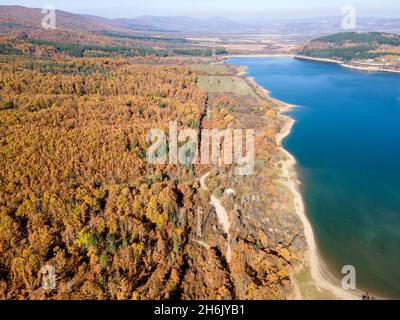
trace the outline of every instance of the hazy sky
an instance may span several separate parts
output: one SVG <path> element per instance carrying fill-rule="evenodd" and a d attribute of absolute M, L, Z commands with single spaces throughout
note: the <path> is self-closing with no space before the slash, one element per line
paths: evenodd
<path fill-rule="evenodd" d="M 30 0 L 12 1 L 0 0 L 0 4 L 8 4 L 21 5 L 29 7 L 41 7 L 45 5 L 52 5 L 58 9 L 78 13 L 84 13 L 113 18 L 119 17 L 132 18 L 141 15 L 161 15 L 168 16 L 185 15 L 199 17 L 223 16 L 237 19 L 254 17 L 263 18 L 295 18 L 329 16 L 341 15 L 342 5 L 354 5 L 359 16 L 400 17 L 400 0 L 43 0 Z"/>

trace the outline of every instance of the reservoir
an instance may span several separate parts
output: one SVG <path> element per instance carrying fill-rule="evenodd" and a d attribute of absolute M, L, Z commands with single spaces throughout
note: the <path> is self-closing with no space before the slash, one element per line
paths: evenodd
<path fill-rule="evenodd" d="M 400 298 L 400 74 L 380 73 L 371 73 L 344 68 L 335 64 L 299 60 L 292 58 L 229 58 L 226 63 L 247 66 L 247 74 L 255 79 L 257 83 L 269 90 L 273 97 L 288 103 L 298 106 L 287 114 L 297 121 L 291 133 L 285 141 L 284 146 L 297 160 L 302 193 L 308 217 L 313 227 L 320 253 L 332 273 L 340 277 L 343 265 L 353 265 L 356 270 L 358 289 L 387 298 Z"/>

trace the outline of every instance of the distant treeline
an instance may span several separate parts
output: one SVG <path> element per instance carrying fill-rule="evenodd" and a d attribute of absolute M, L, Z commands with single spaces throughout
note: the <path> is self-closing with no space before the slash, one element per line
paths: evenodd
<path fill-rule="evenodd" d="M 378 53 L 370 52 L 369 51 L 375 49 L 372 47 L 357 47 L 353 48 L 343 48 L 321 49 L 310 49 L 306 48 L 298 53 L 302 55 L 320 58 L 335 58 L 346 61 L 350 61 L 354 59 L 372 59 L 387 54 L 382 52 Z"/>
<path fill-rule="evenodd" d="M 161 57 L 180 55 L 193 56 L 200 56 L 205 57 L 212 56 L 212 50 L 207 48 L 187 48 L 165 49 L 136 46 L 119 46 L 97 45 L 92 45 L 72 43 L 60 42 L 36 39 L 24 39 L 22 40 L 37 46 L 48 46 L 53 47 L 56 53 L 62 53 L 74 57 L 102 57 L 119 56 L 128 57 L 147 56 L 149 55 Z M 4 43 L 6 44 L 0 44 L 0 54 L 13 55 L 22 55 L 23 51 L 17 48 L 15 48 L 10 44 Z M 228 52 L 223 48 L 216 49 L 216 54 L 227 54 Z"/>
<path fill-rule="evenodd" d="M 105 32 L 100 33 L 105 36 L 116 38 L 147 41 L 156 42 L 177 43 L 188 43 L 187 39 L 179 38 L 157 37 L 151 36 L 137 35 L 133 35 L 127 34 L 108 31 L 103 31 Z"/>
<path fill-rule="evenodd" d="M 212 50 L 210 49 L 198 49 L 192 48 L 194 49 L 174 49 L 173 52 L 176 55 L 180 55 L 197 56 L 212 56 Z"/>
<path fill-rule="evenodd" d="M 8 44 L 2 44 L 4 43 L 0 44 L 0 54 L 11 55 L 21 55 L 23 53 L 22 50 L 15 48 Z"/>
<path fill-rule="evenodd" d="M 168 52 L 165 50 L 156 49 L 148 47 L 136 47 L 114 46 L 92 45 L 59 42 L 43 40 L 33 39 L 27 39 L 27 41 L 33 44 L 38 46 L 45 45 L 54 47 L 57 53 L 62 53 L 67 54 L 74 57 L 82 57 L 88 54 L 92 57 L 100 57 L 114 55 L 118 55 L 126 57 L 141 56 L 151 55 L 160 56 L 167 56 Z"/>
<path fill-rule="evenodd" d="M 217 55 L 221 55 L 228 54 L 228 51 L 224 48 L 218 48 L 217 47 L 216 52 Z"/>
<path fill-rule="evenodd" d="M 2 22 L 4 23 L 0 23 L 0 27 L 12 28 L 16 29 L 15 28 L 21 29 L 26 27 L 26 25 L 14 22 Z"/>
<path fill-rule="evenodd" d="M 364 33 L 348 32 L 343 33 L 339 33 L 332 35 L 324 36 L 312 41 L 328 42 L 329 43 L 342 44 L 347 42 L 364 44 L 371 45 L 400 45 L 400 37 L 399 35 L 383 33 L 376 32 Z"/>
<path fill-rule="evenodd" d="M 109 68 L 99 67 L 95 67 L 91 64 L 79 64 L 75 65 L 67 63 L 61 63 L 49 61 L 49 60 L 34 59 L 31 61 L 26 61 L 23 67 L 28 70 L 36 70 L 42 73 L 46 74 L 77 75 L 82 75 L 86 76 L 95 73 L 107 74 L 111 71 Z"/>

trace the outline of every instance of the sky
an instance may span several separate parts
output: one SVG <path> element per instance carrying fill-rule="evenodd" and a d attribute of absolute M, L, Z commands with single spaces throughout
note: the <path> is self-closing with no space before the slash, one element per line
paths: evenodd
<path fill-rule="evenodd" d="M 111 18 L 132 18 L 142 15 L 169 16 L 176 16 L 183 15 L 202 18 L 206 17 L 221 16 L 238 20 L 253 18 L 272 18 L 281 19 L 306 18 L 341 15 L 343 5 L 353 5 L 356 9 L 358 16 L 371 16 L 400 18 L 400 0 L 42 0 L 16 0 L 12 1 L 0 0 L 0 5 L 19 5 L 40 8 L 46 5 L 51 5 L 58 9 L 76 13 L 91 14 Z"/>

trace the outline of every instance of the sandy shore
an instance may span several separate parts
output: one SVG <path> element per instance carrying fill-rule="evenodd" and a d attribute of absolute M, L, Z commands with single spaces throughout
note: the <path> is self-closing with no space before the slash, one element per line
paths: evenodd
<path fill-rule="evenodd" d="M 266 89 L 258 85 L 254 78 L 249 76 L 246 76 L 245 78 L 251 85 L 259 90 L 262 94 L 266 95 L 266 96 L 270 94 L 270 92 Z"/>
<path fill-rule="evenodd" d="M 336 60 L 332 59 L 318 58 L 306 56 L 298 55 L 294 55 L 293 57 L 297 59 L 313 61 L 320 62 L 332 63 L 337 64 L 343 64 L 343 62 Z"/>
<path fill-rule="evenodd" d="M 362 298 L 363 293 L 358 291 L 352 291 L 341 289 L 340 281 L 333 276 L 328 270 L 318 252 L 314 234 L 312 227 L 306 215 L 305 208 L 301 193 L 299 189 L 299 182 L 296 169 L 296 160 L 289 152 L 282 147 L 282 142 L 290 133 L 295 122 L 295 121 L 287 116 L 280 114 L 285 120 L 285 125 L 281 132 L 277 137 L 277 143 L 281 151 L 286 157 L 282 167 L 283 175 L 282 173 L 283 182 L 292 194 L 295 210 L 303 225 L 304 232 L 308 247 L 308 251 L 306 255 L 310 268 L 311 275 L 315 285 L 319 288 L 327 290 L 338 299 L 351 300 L 358 300 Z M 288 111 L 287 107 L 280 112 Z"/>
<path fill-rule="evenodd" d="M 345 64 L 341 64 L 341 66 L 346 68 L 358 70 L 362 71 L 375 72 L 381 72 L 396 73 L 400 74 L 400 71 L 396 70 L 387 69 L 376 67 L 362 67 L 353 65 Z"/>
<path fill-rule="evenodd" d="M 232 58 L 261 58 L 278 57 L 294 57 L 294 55 L 292 54 L 285 54 L 281 53 L 283 54 L 236 54 L 224 56 L 225 59 Z"/>
<path fill-rule="evenodd" d="M 243 77 L 251 86 L 259 90 L 262 94 L 270 96 L 268 95 L 270 94 L 268 90 L 259 85 L 258 84 L 253 77 L 249 76 L 246 76 L 247 70 L 247 66 L 240 66 L 236 69 L 238 70 L 237 76 Z"/>
<path fill-rule="evenodd" d="M 396 73 L 400 73 L 400 71 L 396 70 L 381 68 L 380 67 L 368 66 L 363 67 L 342 62 L 342 61 L 331 59 L 318 58 L 305 56 L 297 55 L 292 56 L 297 59 L 313 61 L 319 62 L 332 63 L 338 64 L 343 67 L 362 71 L 371 72 L 381 72 Z"/>
<path fill-rule="evenodd" d="M 282 107 L 280 110 L 280 115 L 283 119 L 285 124 L 281 131 L 276 138 L 276 141 L 280 150 L 286 159 L 283 163 L 282 168 L 282 181 L 290 191 L 294 202 L 295 211 L 302 223 L 307 244 L 307 251 L 305 256 L 306 262 L 309 266 L 314 285 L 319 288 L 326 290 L 333 295 L 336 299 L 349 300 L 360 300 L 364 294 L 360 291 L 354 290 L 351 291 L 343 289 L 341 286 L 340 280 L 330 273 L 328 269 L 319 254 L 313 230 L 305 211 L 304 202 L 299 187 L 299 183 L 296 167 L 296 160 L 288 151 L 283 148 L 282 143 L 285 138 L 289 135 L 295 122 L 295 120 L 283 114 L 296 106 L 280 101 L 269 96 L 268 90 L 259 85 L 252 77 L 247 76 L 245 79 L 258 89 L 268 95 L 270 99 L 277 101 Z M 239 69 L 239 75 L 243 76 L 247 70 L 244 66 Z M 293 287 L 298 288 L 297 282 Z M 297 296 L 300 291 L 297 288 Z"/>
<path fill-rule="evenodd" d="M 257 83 L 253 77 L 246 75 L 247 71 L 247 66 L 240 66 L 239 68 L 238 66 L 238 71 L 237 76 L 241 76 L 243 78 L 254 88 L 262 94 L 267 97 L 272 101 L 274 101 L 278 104 L 282 106 L 281 112 L 289 111 L 291 109 L 295 107 L 295 106 L 279 100 L 273 98 L 268 90 Z"/>
<path fill-rule="evenodd" d="M 238 70 L 237 76 L 238 74 L 238 76 L 242 76 L 246 74 L 247 70 L 247 66 L 239 66 L 237 70 Z"/>

